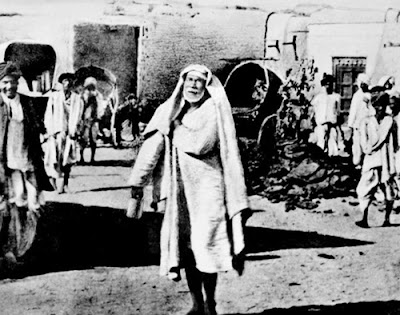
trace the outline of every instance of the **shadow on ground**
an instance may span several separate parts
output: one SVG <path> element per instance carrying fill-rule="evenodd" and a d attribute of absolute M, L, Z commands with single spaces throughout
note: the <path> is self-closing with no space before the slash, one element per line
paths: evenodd
<path fill-rule="evenodd" d="M 102 207 L 87 207 L 80 204 L 68 203 L 49 202 L 46 206 L 46 211 L 39 220 L 35 242 L 11 277 L 16 278 L 51 272 L 94 268 L 98 266 L 122 267 L 159 265 L 159 244 L 160 232 L 163 214 L 155 212 L 145 212 L 140 220 L 129 219 L 125 215 L 125 210 Z M 246 240 L 249 254 L 259 253 L 263 256 L 247 257 L 247 260 L 276 259 L 280 256 L 269 255 L 265 252 L 281 249 L 332 247 L 365 245 L 370 243 L 362 241 L 324 235 L 320 235 L 314 232 L 288 231 L 249 226 L 245 230 Z"/>
<path fill-rule="evenodd" d="M 131 168 L 133 166 L 134 162 L 133 160 L 100 160 L 90 163 L 87 162 L 83 165 L 87 166 L 102 167 L 117 167 L 115 166 L 122 167 L 127 167 Z"/>
<path fill-rule="evenodd" d="M 400 301 L 375 301 L 373 302 L 369 302 L 349 303 L 339 304 L 331 306 L 319 306 L 313 305 L 298 307 L 293 307 L 286 309 L 276 309 L 266 310 L 261 313 L 256 313 L 228 314 L 231 315 L 295 315 L 311 314 L 328 315 L 334 315 L 339 314 L 343 315 L 348 314 L 363 314 L 386 315 L 391 315 L 400 314 Z"/>
<path fill-rule="evenodd" d="M 371 242 L 353 239 L 348 239 L 340 237 L 319 234 L 316 232 L 308 232 L 265 228 L 259 227 L 250 227 L 245 228 L 245 233 L 247 253 L 258 253 L 284 249 L 305 248 L 317 248 L 336 247 L 357 246 L 374 244 Z"/>
<path fill-rule="evenodd" d="M 95 188 L 84 190 L 79 190 L 73 192 L 75 193 L 94 192 L 105 191 L 123 190 L 125 189 L 127 190 L 132 187 L 130 186 L 124 185 L 126 186 L 122 186 L 104 187 Z"/>
<path fill-rule="evenodd" d="M 98 266 L 111 266 L 120 267 L 154 265 L 159 264 L 159 233 L 163 216 L 163 214 L 146 212 L 140 220 L 126 218 L 124 210 L 102 207 L 88 207 L 78 204 L 49 202 L 46 206 L 46 211 L 39 220 L 35 242 L 24 258 L 22 266 L 16 271 L 17 277 L 50 272 L 92 268 Z"/>

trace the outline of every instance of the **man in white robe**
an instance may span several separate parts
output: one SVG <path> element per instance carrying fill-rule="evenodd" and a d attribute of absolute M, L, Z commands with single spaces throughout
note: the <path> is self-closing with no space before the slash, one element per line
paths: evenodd
<path fill-rule="evenodd" d="M 361 177 L 356 189 L 359 201 L 359 205 L 360 209 L 363 214 L 362 220 L 355 222 L 359 226 L 365 228 L 369 228 L 368 219 L 368 210 L 376 192 L 380 188 L 383 192 L 386 204 L 386 211 L 383 226 L 390 226 L 390 216 L 393 206 L 394 199 L 397 189 L 394 178 L 395 172 L 394 141 L 393 137 L 394 133 L 393 120 L 391 116 L 386 114 L 386 108 L 389 102 L 389 97 L 387 93 L 382 92 L 378 92 L 372 95 L 372 103 L 375 109 L 375 115 L 370 114 L 370 116 L 364 118 L 360 123 L 360 143 L 364 156 L 362 168 Z"/>
<path fill-rule="evenodd" d="M 322 91 L 315 96 L 311 103 L 313 107 L 316 126 L 314 131 L 317 139 L 317 145 L 330 156 L 334 156 L 339 155 L 339 150 L 343 145 L 343 135 L 339 125 L 338 124 L 338 116 L 340 112 L 340 105 L 341 99 L 339 94 L 333 92 L 334 77 L 330 75 L 326 75 L 321 81 Z"/>
<path fill-rule="evenodd" d="M 364 73 L 358 74 L 357 80 L 358 90 L 354 94 L 350 105 L 348 121 L 348 125 L 351 129 L 352 147 L 352 160 L 354 165 L 361 165 L 363 156 L 360 143 L 360 137 L 359 130 L 360 122 L 366 117 L 374 114 L 374 109 L 370 102 L 371 96 L 368 89 L 369 83 L 369 77 Z"/>
<path fill-rule="evenodd" d="M 84 82 L 83 86 L 83 90 L 81 95 L 84 105 L 81 118 L 79 130 L 79 140 L 78 140 L 80 148 L 80 164 L 85 164 L 84 155 L 84 149 L 89 146 L 91 151 L 90 160 L 91 165 L 95 163 L 95 155 L 97 147 L 97 142 L 99 131 L 99 121 L 104 113 L 104 101 L 103 96 L 97 88 L 97 80 L 93 77 L 87 77 Z"/>
<path fill-rule="evenodd" d="M 160 273 L 174 280 L 180 280 L 180 269 L 184 268 L 194 307 L 187 314 L 216 314 L 215 292 L 218 272 L 230 270 L 235 267 L 242 268 L 235 264 L 236 258 L 243 254 L 244 244 L 242 215 L 244 210 L 248 210 L 248 203 L 243 172 L 230 105 L 222 85 L 209 69 L 201 65 L 192 65 L 182 70 L 178 84 L 170 98 L 158 108 L 148 125 L 144 133 L 145 140 L 136 160 L 128 183 L 132 188 L 132 198 L 139 198 L 142 194 L 142 188 L 152 176 L 158 203 L 164 205 L 165 213 L 161 233 L 161 252 Z M 201 290 L 205 291 L 205 301 Z"/>
<path fill-rule="evenodd" d="M 62 89 L 53 92 L 49 98 L 45 114 L 44 121 L 47 141 L 43 145 L 45 153 L 45 165 L 46 171 L 56 189 L 60 193 L 64 193 L 68 188 L 70 174 L 72 165 L 76 163 L 77 159 L 77 144 L 76 142 L 78 125 L 80 121 L 83 109 L 83 101 L 79 94 L 73 92 L 73 86 L 75 77 L 73 73 L 62 73 L 58 80 L 62 85 Z"/>

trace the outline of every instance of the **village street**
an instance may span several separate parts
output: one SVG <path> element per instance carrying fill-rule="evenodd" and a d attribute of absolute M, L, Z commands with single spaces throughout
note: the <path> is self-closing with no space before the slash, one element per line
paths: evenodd
<path fill-rule="evenodd" d="M 158 240 L 162 214 L 147 211 L 139 222 L 126 218 L 124 211 L 128 197 L 127 180 L 133 155 L 133 149 L 99 148 L 96 166 L 77 166 L 73 169 L 69 195 L 46 194 L 48 202 L 47 212 L 41 218 L 36 241 L 22 265 L 17 268 L 12 276 L 0 281 L 0 314 L 20 314 L 97 314 L 184 314 L 190 307 L 190 299 L 185 280 L 176 283 L 158 275 Z M 251 203 L 254 214 L 248 222 L 246 232 L 248 251 L 245 272 L 240 278 L 233 272 L 221 274 L 217 290 L 217 310 L 219 314 L 360 314 L 366 310 L 371 314 L 400 314 L 400 226 L 380 228 L 383 215 L 375 206 L 371 212 L 371 229 L 360 229 L 353 224 L 357 214 L 354 197 L 321 200 L 318 209 L 285 212 L 283 203 L 274 204 L 258 196 L 251 196 Z M 400 223 L 400 215 L 392 214 L 393 222 Z"/>

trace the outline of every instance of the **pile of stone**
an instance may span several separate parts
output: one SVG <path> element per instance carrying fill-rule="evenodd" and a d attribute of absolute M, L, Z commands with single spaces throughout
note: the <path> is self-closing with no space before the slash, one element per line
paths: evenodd
<path fill-rule="evenodd" d="M 359 171 L 355 170 L 349 157 L 329 157 L 316 145 L 309 143 L 289 142 L 278 144 L 273 158 L 267 161 L 254 140 L 242 140 L 242 148 L 246 149 L 245 160 L 246 175 L 250 194 L 258 194 L 266 197 L 272 202 L 285 202 L 287 212 L 299 208 L 311 210 L 318 207 L 318 199 L 341 197 L 355 195 L 355 190 L 359 177 Z"/>

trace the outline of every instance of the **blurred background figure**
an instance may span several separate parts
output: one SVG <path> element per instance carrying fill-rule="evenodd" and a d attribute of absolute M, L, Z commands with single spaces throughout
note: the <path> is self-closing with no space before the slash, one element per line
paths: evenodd
<path fill-rule="evenodd" d="M 117 146 L 120 146 L 123 138 L 130 140 L 134 141 L 139 135 L 139 117 L 141 110 L 139 109 L 140 105 L 135 95 L 130 93 L 125 99 L 125 100 L 118 108 L 115 124 L 116 134 L 116 138 Z M 123 134 L 127 136 L 123 137 Z M 131 135 L 132 139 L 129 139 Z"/>
<path fill-rule="evenodd" d="M 330 156 L 334 156 L 339 155 L 339 150 L 341 145 L 345 145 L 340 141 L 344 139 L 339 125 L 338 124 L 338 118 L 341 100 L 340 95 L 333 91 L 334 77 L 325 73 L 323 78 L 321 81 L 322 91 L 314 97 L 311 103 L 314 110 L 314 117 L 316 125 L 315 132 L 317 139 L 317 145 L 322 149 Z"/>
<path fill-rule="evenodd" d="M 60 193 L 64 193 L 68 188 L 70 174 L 72 165 L 77 162 L 77 146 L 76 141 L 78 124 L 81 118 L 83 107 L 83 101 L 79 94 L 74 92 L 73 88 L 75 77 L 73 73 L 62 73 L 57 81 L 62 85 L 62 88 L 54 92 L 50 95 L 44 117 L 44 121 L 46 132 L 46 141 L 43 145 L 45 153 L 45 168 L 53 186 Z"/>
<path fill-rule="evenodd" d="M 390 112 L 394 122 L 393 131 L 394 142 L 395 170 L 396 170 L 395 179 L 398 188 L 400 188 L 400 92 L 394 89 L 392 89 L 389 94 L 389 102 Z"/>
<path fill-rule="evenodd" d="M 356 82 L 358 89 L 354 94 L 350 105 L 348 121 L 348 125 L 351 131 L 352 153 L 352 160 L 354 165 L 361 165 L 363 156 L 360 143 L 360 138 L 359 129 L 360 123 L 363 119 L 371 114 L 374 115 L 375 110 L 374 109 L 370 102 L 371 96 L 369 92 L 369 86 L 370 80 L 369 76 L 364 73 L 360 73 L 357 78 Z"/>
<path fill-rule="evenodd" d="M 93 164 L 95 161 L 95 156 L 97 145 L 97 141 L 99 130 L 99 119 L 102 115 L 104 110 L 103 105 L 104 104 L 102 95 L 97 88 L 97 81 L 94 77 L 89 77 L 84 80 L 82 94 L 82 98 L 84 105 L 80 124 L 79 133 L 80 158 L 79 163 L 84 164 L 85 163 L 84 156 L 84 149 L 89 146 L 91 151 L 90 163 Z"/>

